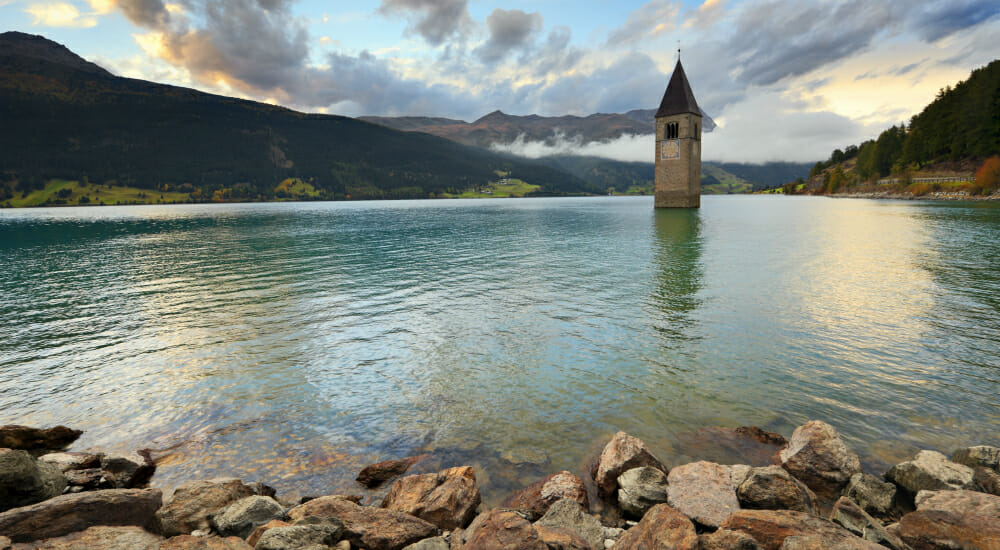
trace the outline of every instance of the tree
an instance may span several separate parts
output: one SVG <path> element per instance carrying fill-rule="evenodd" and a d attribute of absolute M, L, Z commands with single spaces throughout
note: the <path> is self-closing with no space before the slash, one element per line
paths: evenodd
<path fill-rule="evenodd" d="M 975 188 L 981 194 L 990 194 L 1000 188 L 1000 156 L 993 156 L 985 161 L 976 173 L 975 178 Z"/>

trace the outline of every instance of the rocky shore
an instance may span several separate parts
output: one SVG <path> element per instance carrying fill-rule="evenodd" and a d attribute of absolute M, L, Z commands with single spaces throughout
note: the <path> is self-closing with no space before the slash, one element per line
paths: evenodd
<path fill-rule="evenodd" d="M 359 488 L 389 487 L 381 502 L 362 505 L 362 495 L 328 495 L 287 502 L 265 483 L 234 479 L 190 480 L 167 495 L 147 485 L 156 470 L 148 452 L 121 455 L 60 452 L 81 433 L 61 427 L 44 430 L 19 426 L 0 426 L 0 549 L 217 550 L 363 550 L 656 550 L 969 549 L 1000 550 L 1000 447 L 980 446 L 958 449 L 949 457 L 927 449 L 878 476 L 862 472 L 860 458 L 847 447 L 834 427 L 818 420 L 796 427 L 789 439 L 751 426 L 724 431 L 771 451 L 769 464 L 721 464 L 705 461 L 667 466 L 640 440 L 621 431 L 613 436 L 584 472 L 558 471 L 508 496 L 499 507 L 483 509 L 475 469 L 461 465 L 434 472 L 407 475 L 421 460 L 420 456 L 382 462 L 364 468 L 358 475 Z"/>

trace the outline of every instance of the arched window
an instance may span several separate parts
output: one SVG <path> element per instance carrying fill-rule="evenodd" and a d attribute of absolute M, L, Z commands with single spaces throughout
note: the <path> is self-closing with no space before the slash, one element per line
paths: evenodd
<path fill-rule="evenodd" d="M 694 128 L 694 137 L 697 139 L 699 136 L 699 127 L 697 123 L 695 123 Z"/>
<path fill-rule="evenodd" d="M 679 123 L 675 122 L 667 123 L 666 130 L 666 139 L 678 139 L 679 135 Z"/>

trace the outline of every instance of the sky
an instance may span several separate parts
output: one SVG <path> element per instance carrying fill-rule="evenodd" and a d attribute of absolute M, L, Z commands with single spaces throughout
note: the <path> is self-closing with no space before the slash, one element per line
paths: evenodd
<path fill-rule="evenodd" d="M 631 0 L 521 0 L 506 2 L 453 0 L 0 0 L 0 29 L 44 35 L 117 74 L 283 105 L 297 110 L 345 115 L 438 116 L 472 121 L 497 109 L 509 114 L 558 116 L 657 108 L 679 53 L 699 105 L 720 127 L 704 137 L 704 159 L 735 162 L 813 161 L 827 158 L 832 150 L 875 137 L 888 126 L 908 121 L 944 88 L 968 77 L 970 71 L 1000 57 L 1000 3 L 996 0 L 845 0 L 841 1 Z M 630 135 L 611 143 L 578 144 L 568 135 L 566 148 L 628 160 L 652 160 L 651 140 Z M 538 154 L 540 144 L 521 144 L 527 148 Z"/>

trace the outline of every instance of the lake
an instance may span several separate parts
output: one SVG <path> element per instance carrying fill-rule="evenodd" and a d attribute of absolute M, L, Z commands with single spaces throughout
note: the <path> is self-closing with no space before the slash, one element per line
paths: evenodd
<path fill-rule="evenodd" d="M 653 211 L 651 197 L 190 205 L 0 210 L 0 423 L 69 426 L 87 431 L 72 449 L 153 449 L 160 466 L 152 485 L 168 488 L 188 479 L 232 475 L 271 483 L 283 494 L 359 493 L 352 479 L 366 463 L 427 452 L 438 466 L 475 464 L 487 504 L 545 474 L 567 468 L 578 473 L 612 433 L 620 429 L 645 440 L 669 466 L 703 458 L 703 427 L 755 425 L 788 435 L 809 418 L 835 425 L 874 473 L 925 448 L 949 452 L 960 446 L 1000 442 L 1000 204 L 751 196 L 706 196 L 698 211 Z"/>

